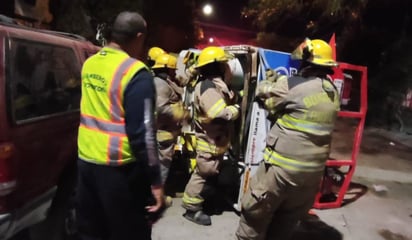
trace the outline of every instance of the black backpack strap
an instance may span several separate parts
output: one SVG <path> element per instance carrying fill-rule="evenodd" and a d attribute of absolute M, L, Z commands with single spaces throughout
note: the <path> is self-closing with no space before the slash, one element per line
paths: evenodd
<path fill-rule="evenodd" d="M 213 82 L 213 81 L 209 79 L 204 79 L 206 80 L 201 81 L 200 92 L 200 94 L 202 94 L 207 90 L 211 88 L 216 88 L 216 86 Z"/>
<path fill-rule="evenodd" d="M 300 76 L 293 76 L 288 78 L 288 86 L 289 90 L 293 88 L 302 83 L 307 81 L 308 80 Z"/>

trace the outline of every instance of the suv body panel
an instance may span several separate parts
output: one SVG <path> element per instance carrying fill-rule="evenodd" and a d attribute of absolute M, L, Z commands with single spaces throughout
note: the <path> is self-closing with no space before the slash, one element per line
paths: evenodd
<path fill-rule="evenodd" d="M 0 239 L 10 237 L 17 231 L 34 224 L 44 219 L 54 197 L 61 176 L 66 167 L 75 163 L 77 156 L 77 130 L 79 122 L 79 113 L 78 106 L 80 99 L 80 72 L 82 64 L 89 54 L 96 52 L 98 48 L 87 41 L 63 37 L 49 31 L 35 30 L 26 28 L 0 24 L 0 144 L 6 143 L 12 146 L 12 156 L 5 160 L 0 158 L 0 185 L 2 172 L 7 172 L 9 178 L 17 182 L 16 188 L 9 194 L 0 196 Z M 17 107 L 20 95 L 25 96 L 30 96 L 30 109 L 36 109 L 32 112 L 24 110 L 24 114 L 17 114 Z M 31 52 L 32 64 L 19 64 L 18 60 L 20 52 Z M 23 77 L 19 76 L 24 68 L 32 69 L 34 72 L 27 74 Z M 72 77 L 78 86 L 72 87 L 67 87 Z M 43 62 L 45 71 L 37 70 Z M 49 90 L 42 90 L 47 84 L 51 86 Z M 45 76 L 38 85 L 39 80 L 37 76 Z M 41 90 L 32 90 L 41 86 Z M 5 166 L 2 162 L 9 162 Z"/>

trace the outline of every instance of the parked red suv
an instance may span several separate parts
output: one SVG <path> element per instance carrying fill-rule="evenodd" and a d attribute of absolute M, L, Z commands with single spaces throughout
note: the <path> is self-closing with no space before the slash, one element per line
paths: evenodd
<path fill-rule="evenodd" d="M 81 79 L 80 72 L 82 64 L 86 58 L 97 51 L 97 47 L 79 36 L 63 33 L 28 28 L 0 21 L 0 239 L 7 239 L 19 231 L 43 220 L 48 216 L 52 205 L 63 188 L 62 185 L 68 183 L 68 179 L 75 170 L 75 161 L 77 157 L 77 130 L 79 121 L 80 83 Z"/>

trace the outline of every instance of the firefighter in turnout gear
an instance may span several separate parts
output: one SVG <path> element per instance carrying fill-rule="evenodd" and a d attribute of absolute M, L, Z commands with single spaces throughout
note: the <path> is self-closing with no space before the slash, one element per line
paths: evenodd
<path fill-rule="evenodd" d="M 167 178 L 171 163 L 175 144 L 180 133 L 183 121 L 189 116 L 183 105 L 182 98 L 183 89 L 179 82 L 175 79 L 176 64 L 177 60 L 174 56 L 167 54 L 163 54 L 156 58 L 156 61 L 152 69 L 155 74 L 154 80 L 157 94 L 157 137 L 159 149 L 159 158 L 161 162 L 161 169 L 162 181 L 164 184 Z"/>
<path fill-rule="evenodd" d="M 211 225 L 211 218 L 202 211 L 202 207 L 207 189 L 213 188 L 213 181 L 219 173 L 221 161 L 230 144 L 232 122 L 238 118 L 239 114 L 239 105 L 236 104 L 236 97 L 233 91 L 231 91 L 225 81 L 224 77 L 227 70 L 227 61 L 232 57 L 221 48 L 217 47 L 208 47 L 200 52 L 197 63 L 195 67 L 199 71 L 200 79 L 196 85 L 194 98 L 195 110 L 196 156 L 196 167 L 186 187 L 183 198 L 183 207 L 187 210 L 183 216 L 189 220 L 202 225 Z"/>
<path fill-rule="evenodd" d="M 277 117 L 267 137 L 264 158 L 255 174 L 251 179 L 247 191 L 243 197 L 240 223 L 236 233 L 237 239 L 253 240 L 276 239 L 282 240 L 288 239 L 298 221 L 306 214 L 313 204 L 330 150 L 331 135 L 340 105 L 338 91 L 326 75 L 333 74 L 332 68 L 338 65 L 333 59 L 331 47 L 322 40 L 307 40 L 293 52 L 292 56 L 302 60 L 298 75 L 287 78 L 281 78 L 269 85 L 261 86 L 257 89 L 257 97 L 262 106 L 269 111 L 275 111 Z"/>

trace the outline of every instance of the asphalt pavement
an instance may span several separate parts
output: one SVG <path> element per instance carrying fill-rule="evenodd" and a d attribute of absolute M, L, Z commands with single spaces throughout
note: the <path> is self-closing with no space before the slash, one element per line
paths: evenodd
<path fill-rule="evenodd" d="M 299 226 L 292 240 L 412 240 L 412 136 L 378 129 L 368 128 L 364 133 L 354 177 L 350 188 L 346 195 L 347 199 L 352 199 L 343 206 L 335 209 L 315 210 L 316 216 L 308 216 Z M 181 198 L 174 198 L 173 204 L 165 213 L 163 217 L 153 227 L 153 240 L 210 240 L 222 240 L 235 239 L 235 232 L 240 218 L 233 209 L 228 208 L 220 214 L 212 216 L 212 226 L 200 226 L 189 221 L 182 217 L 184 210 L 181 206 Z M 352 142 L 353 132 L 356 126 L 353 122 L 338 124 L 332 145 L 332 157 L 336 159 L 344 159 L 349 157 L 353 146 Z M 32 238 L 30 239 L 27 234 L 22 234 L 17 240 L 63 240 L 53 231 L 59 224 L 54 219 L 50 219 L 36 227 L 38 231 L 32 231 Z M 182 192 L 186 178 L 181 177 L 174 187 Z"/>
<path fill-rule="evenodd" d="M 412 136 L 390 132 L 384 130 L 371 128 L 365 130 L 354 177 L 351 186 L 346 195 L 351 201 L 340 208 L 320 210 L 314 210 L 318 217 L 310 216 L 301 223 L 292 240 L 412 240 Z M 176 239 L 187 240 L 191 239 L 202 240 L 223 240 L 234 239 L 239 217 L 233 210 L 226 211 L 219 215 L 212 216 L 212 226 L 199 226 L 181 217 L 184 211 L 181 205 L 181 198 L 175 198 L 172 207 L 168 209 L 163 218 L 153 227 L 153 240 L 169 240 Z M 353 132 L 356 126 L 353 122 L 347 122 L 339 125 L 335 133 L 333 145 L 333 157 L 337 159 L 344 159 L 351 156 Z"/>

